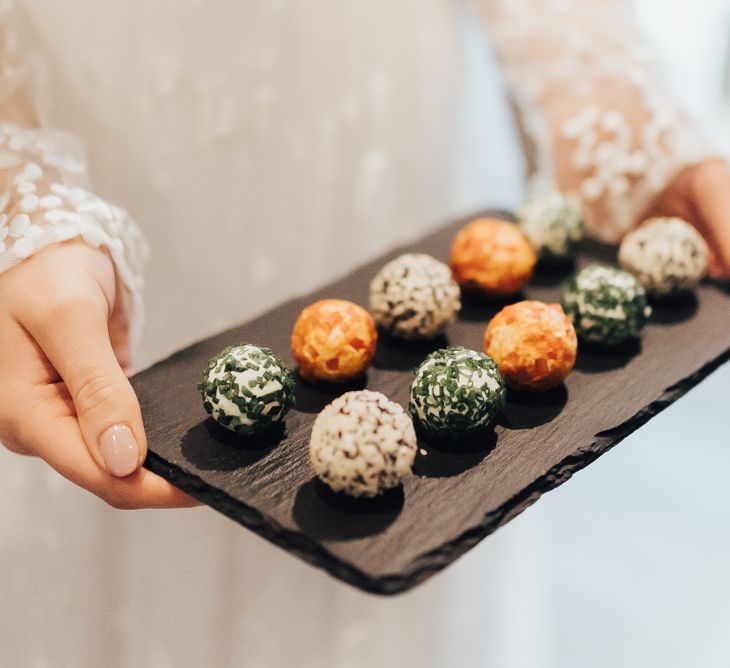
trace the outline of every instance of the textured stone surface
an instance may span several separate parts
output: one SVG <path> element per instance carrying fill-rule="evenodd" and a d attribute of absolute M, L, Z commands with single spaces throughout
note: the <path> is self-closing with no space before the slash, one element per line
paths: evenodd
<path fill-rule="evenodd" d="M 678 398 L 730 357 L 730 293 L 704 282 L 694 297 L 657 305 L 641 343 L 607 351 L 581 346 L 574 372 L 561 387 L 540 395 L 511 394 L 493 432 L 463 443 L 458 452 L 451 452 L 434 443 L 421 443 L 412 478 L 400 489 L 377 500 L 342 500 L 316 481 L 308 460 L 309 431 L 318 411 L 347 387 L 315 388 L 300 380 L 296 388 L 298 407 L 287 416 L 285 429 L 246 445 L 207 418 L 195 386 L 208 359 L 225 347 L 245 340 L 270 347 L 289 364 L 293 364 L 289 350 L 290 329 L 303 306 L 318 297 L 339 297 L 366 305 L 369 281 L 385 261 L 403 252 L 425 252 L 445 261 L 457 223 L 406 248 L 398 249 L 313 295 L 291 301 L 259 319 L 187 348 L 133 378 L 141 402 L 151 449 L 145 465 L 213 507 L 299 557 L 360 588 L 385 595 L 407 590 L 445 567 L 478 542 L 595 459 Z M 467 300 L 447 336 L 425 345 L 381 339 L 365 385 L 406 406 L 412 369 L 432 350 L 445 345 L 464 345 L 480 351 L 486 323 L 505 304 Z M 556 302 L 565 272 L 538 273 L 521 297 Z M 615 250 L 589 244 L 579 262 L 613 261 Z"/>

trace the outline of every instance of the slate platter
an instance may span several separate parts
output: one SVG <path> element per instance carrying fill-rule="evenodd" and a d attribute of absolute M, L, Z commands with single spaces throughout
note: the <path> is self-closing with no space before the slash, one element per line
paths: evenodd
<path fill-rule="evenodd" d="M 485 326 L 501 304 L 467 301 L 446 338 L 428 345 L 401 344 L 381 338 L 373 366 L 364 380 L 348 388 L 318 387 L 297 381 L 297 408 L 288 415 L 284 429 L 263 440 L 243 442 L 208 419 L 195 387 L 207 360 L 226 346 L 246 341 L 270 347 L 293 367 L 288 337 L 302 307 L 321 297 L 346 298 L 366 306 L 369 281 L 384 262 L 406 251 L 427 252 L 444 261 L 461 220 L 405 248 L 400 248 L 311 295 L 285 303 L 260 318 L 189 347 L 133 377 L 132 383 L 140 399 L 149 441 L 149 455 L 144 465 L 200 500 L 304 560 L 361 589 L 384 595 L 408 590 L 440 570 L 610 448 L 692 388 L 730 357 L 730 293 L 718 285 L 704 282 L 694 296 L 654 305 L 654 314 L 641 342 L 608 351 L 581 346 L 575 370 L 562 387 L 541 395 L 510 394 L 507 406 L 492 432 L 460 444 L 454 453 L 437 443 L 421 441 L 413 475 L 400 490 L 373 501 L 350 501 L 330 492 L 314 478 L 307 452 L 310 427 L 318 412 L 343 390 L 362 386 L 379 391 L 406 406 L 412 370 L 432 348 L 458 344 L 480 350 Z M 558 302 L 559 287 L 567 271 L 538 272 L 522 298 Z M 589 242 L 577 264 L 581 266 L 592 260 L 614 262 L 616 249 Z"/>

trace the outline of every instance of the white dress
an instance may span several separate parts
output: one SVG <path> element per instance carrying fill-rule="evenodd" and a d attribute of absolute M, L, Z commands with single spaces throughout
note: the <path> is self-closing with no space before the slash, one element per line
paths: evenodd
<path fill-rule="evenodd" d="M 710 155 L 694 128 L 657 82 L 624 4 L 615 0 L 481 0 L 470 6 L 452 0 L 340 1 L 83 0 L 0 2 L 0 272 L 49 244 L 76 236 L 109 250 L 121 279 L 133 325 L 140 329 L 144 294 L 147 324 L 137 357 L 139 367 L 336 276 L 394 244 L 484 205 L 513 207 L 521 197 L 520 163 L 497 70 L 483 35 L 488 32 L 518 118 L 533 188 L 572 190 L 583 200 L 594 234 L 616 240 L 681 169 Z M 2 591 L 0 664 L 6 652 L 8 665 L 441 666 L 506 664 L 503 645 L 515 624 L 530 629 L 524 665 L 538 665 L 544 649 L 539 604 L 541 530 L 498 533 L 489 552 L 479 548 L 412 593 L 388 601 L 366 596 L 300 562 L 208 509 L 120 513 L 66 482 L 39 462 L 2 453 L 0 552 L 4 574 L 13 573 Z"/>

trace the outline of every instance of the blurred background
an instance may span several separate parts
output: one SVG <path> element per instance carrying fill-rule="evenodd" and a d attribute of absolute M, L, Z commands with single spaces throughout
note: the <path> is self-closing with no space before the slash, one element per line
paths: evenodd
<path fill-rule="evenodd" d="M 659 0 L 634 0 L 634 4 L 646 38 L 661 61 L 668 81 L 676 94 L 701 122 L 724 155 L 730 154 L 730 56 L 730 6 L 723 0 L 699 0 L 692 5 L 674 0 L 663 2 Z"/>
<path fill-rule="evenodd" d="M 399 241 L 411 239 L 454 217 L 485 207 L 513 208 L 523 197 L 521 154 L 482 27 L 467 5 L 446 0 L 374 0 L 369 3 L 275 0 L 244 3 L 159 0 L 118 2 L 28 0 L 25 4 L 48 73 L 44 114 L 52 124 L 78 133 L 86 145 L 97 190 L 132 211 L 150 240 L 147 331 L 137 360 L 143 367 L 192 341 L 252 316 L 276 302 L 325 282 Z M 0 666 L 288 666 L 362 666 L 379 665 L 536 667 L 730 666 L 730 491 L 727 484 L 730 450 L 727 425 L 730 367 L 726 366 L 613 450 L 417 590 L 392 600 L 373 599 L 333 580 L 210 511 L 128 513 L 114 512 L 35 462 L 0 452 L 0 602 Z M 730 9 L 724 0 L 634 0 L 643 30 L 661 63 L 665 77 L 720 151 L 730 156 Z M 199 269 L 198 256 L 218 250 L 224 262 Z M 225 240 L 244 224 L 249 242 L 233 246 Z M 235 59 L 235 77 L 220 59 Z M 244 283 L 237 280 L 243 266 L 250 274 Z"/>

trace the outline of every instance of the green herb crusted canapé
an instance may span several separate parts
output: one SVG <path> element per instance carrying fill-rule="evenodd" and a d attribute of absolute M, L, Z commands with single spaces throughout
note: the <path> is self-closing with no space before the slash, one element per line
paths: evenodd
<path fill-rule="evenodd" d="M 274 424 L 282 420 L 294 403 L 294 374 L 270 349 L 244 343 L 238 346 L 227 348 L 211 359 L 203 373 L 203 381 L 197 386 L 204 400 L 204 409 L 223 427 L 243 435 L 261 435 Z"/>
<path fill-rule="evenodd" d="M 485 354 L 462 347 L 452 347 L 438 350 L 430 354 L 415 371 L 415 376 L 411 384 L 409 410 L 413 417 L 425 431 L 441 438 L 454 438 L 479 431 L 489 426 L 505 404 L 506 394 L 505 384 L 494 360 Z"/>
<path fill-rule="evenodd" d="M 648 305 L 646 292 L 637 279 L 627 272 L 608 266 L 593 264 L 582 269 L 567 280 L 562 288 L 562 304 L 565 311 L 572 319 L 579 339 L 610 346 L 618 345 L 628 339 L 638 337 L 651 313 L 651 309 Z"/>
<path fill-rule="evenodd" d="M 577 200 L 570 196 L 557 192 L 544 194 L 534 194 L 527 199 L 516 215 L 516 222 L 525 235 L 541 261 L 547 264 L 558 263 L 575 258 L 583 238 L 585 225 L 583 213 Z"/>

